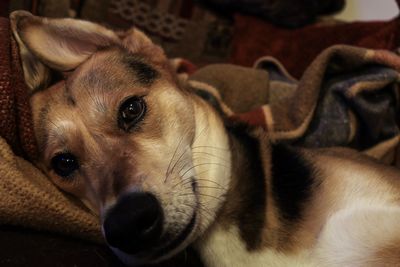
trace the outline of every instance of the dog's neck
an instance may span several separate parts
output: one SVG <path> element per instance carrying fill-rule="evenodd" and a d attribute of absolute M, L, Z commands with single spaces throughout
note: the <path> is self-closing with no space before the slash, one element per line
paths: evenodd
<path fill-rule="evenodd" d="M 207 137 L 203 140 L 208 142 L 208 147 L 214 146 L 230 148 L 222 156 L 229 160 L 229 169 L 218 179 L 218 183 L 223 186 L 226 186 L 227 190 L 221 198 L 223 198 L 222 205 L 218 207 L 218 211 L 213 223 L 201 237 L 197 241 L 195 245 L 204 259 L 224 257 L 223 253 L 219 253 L 216 247 L 221 229 L 226 232 L 232 234 L 228 239 L 234 238 L 244 251 L 251 251 L 265 245 L 264 234 L 267 230 L 265 225 L 274 225 L 266 222 L 275 220 L 275 212 L 266 213 L 269 193 L 266 191 L 269 187 L 265 178 L 270 176 L 270 163 L 269 144 L 264 134 L 260 131 L 256 131 L 252 134 L 248 133 L 246 127 L 242 126 L 227 126 L 215 110 L 209 106 L 207 107 L 202 106 L 201 115 L 207 117 L 206 121 L 211 122 L 209 126 L 212 131 L 219 138 L 211 137 Z M 216 152 L 212 148 L 208 148 L 207 153 L 212 153 Z M 221 243 L 220 246 L 227 246 L 230 244 L 225 244 Z M 212 266 L 216 264 L 209 264 Z"/>
<path fill-rule="evenodd" d="M 266 177 L 269 177 L 269 169 L 264 169 L 269 165 L 268 143 L 260 132 L 249 133 L 246 126 L 242 125 L 235 125 L 226 127 L 230 140 L 231 148 L 232 169 L 229 188 L 224 205 L 220 211 L 218 216 L 217 223 L 226 226 L 232 226 L 236 227 L 241 239 L 248 250 L 254 250 L 261 246 L 263 241 L 263 230 L 266 223 L 266 210 L 267 184 Z"/>
<path fill-rule="evenodd" d="M 194 141 L 192 146 L 193 156 L 193 165 L 197 174 L 198 192 L 199 204 L 200 202 L 199 211 L 205 214 L 201 217 L 199 232 L 202 233 L 206 230 L 206 226 L 213 222 L 225 199 L 225 194 L 230 185 L 230 178 L 232 171 L 232 164 L 230 146 L 230 139 L 229 135 L 226 131 L 222 120 L 218 113 L 208 104 L 202 98 L 194 97 L 194 115 L 196 124 Z"/>

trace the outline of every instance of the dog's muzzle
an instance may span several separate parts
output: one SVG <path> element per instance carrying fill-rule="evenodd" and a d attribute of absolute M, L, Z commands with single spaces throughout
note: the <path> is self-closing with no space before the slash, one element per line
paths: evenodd
<path fill-rule="evenodd" d="M 163 214 L 161 206 L 159 202 L 153 194 L 137 192 L 128 194 L 120 198 L 116 204 L 107 212 L 103 225 L 104 235 L 109 245 L 131 255 L 139 253 L 153 247 L 159 240 L 162 232 L 163 220 Z"/>

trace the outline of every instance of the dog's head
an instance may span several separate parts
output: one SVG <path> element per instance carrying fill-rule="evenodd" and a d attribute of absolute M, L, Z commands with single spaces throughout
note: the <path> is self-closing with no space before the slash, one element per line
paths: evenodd
<path fill-rule="evenodd" d="M 140 31 L 132 30 L 120 35 L 95 23 L 69 19 L 48 19 L 33 16 L 26 12 L 14 12 L 11 17 L 14 35 L 19 44 L 26 82 L 33 91 L 31 100 L 36 138 L 42 155 L 38 164 L 59 188 L 79 198 L 88 206 L 99 213 L 105 238 L 110 246 L 124 261 L 132 264 L 158 261 L 177 253 L 204 232 L 213 220 L 224 198 L 230 166 L 228 140 L 219 117 L 201 100 L 188 91 L 180 88 L 161 48 L 155 45 Z M 61 74 L 63 79 L 47 88 L 55 72 Z"/>

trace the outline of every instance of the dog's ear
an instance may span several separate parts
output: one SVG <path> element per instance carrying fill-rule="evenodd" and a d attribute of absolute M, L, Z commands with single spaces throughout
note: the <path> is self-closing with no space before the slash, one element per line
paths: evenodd
<path fill-rule="evenodd" d="M 139 53 L 144 55 L 155 63 L 165 63 L 168 61 L 166 56 L 162 48 L 152 42 L 150 38 L 141 31 L 136 28 L 132 28 L 120 36 L 122 40 L 124 47 L 128 49 L 132 53 Z"/>
<path fill-rule="evenodd" d="M 74 69 L 100 48 L 120 43 L 118 36 L 112 31 L 97 24 L 86 21 L 65 18 L 63 19 L 52 19 L 37 17 L 25 11 L 14 11 L 10 16 L 13 34 L 18 43 L 20 51 L 22 64 L 27 85 L 33 90 L 46 85 L 50 78 L 50 72 L 49 68 L 59 71 L 66 71 Z"/>

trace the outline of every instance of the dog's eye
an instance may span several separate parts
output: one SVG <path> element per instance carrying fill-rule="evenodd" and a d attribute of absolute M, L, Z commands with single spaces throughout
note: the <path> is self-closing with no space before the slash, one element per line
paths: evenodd
<path fill-rule="evenodd" d="M 120 107 L 119 111 L 118 122 L 120 128 L 126 131 L 129 131 L 135 124 L 141 120 L 146 111 L 146 106 L 144 100 L 140 97 L 136 97 L 136 96 L 128 99 L 124 101 Z"/>
<path fill-rule="evenodd" d="M 77 160 L 75 156 L 69 153 L 61 153 L 52 158 L 51 163 L 51 165 L 56 174 L 62 177 L 66 177 L 70 176 L 73 172 L 79 168 L 78 160 Z"/>

